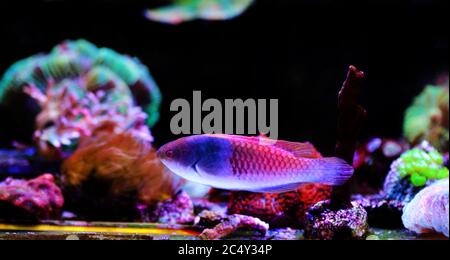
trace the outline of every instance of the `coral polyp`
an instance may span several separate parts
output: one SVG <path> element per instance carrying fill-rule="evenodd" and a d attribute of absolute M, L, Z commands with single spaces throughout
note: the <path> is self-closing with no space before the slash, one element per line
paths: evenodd
<path fill-rule="evenodd" d="M 419 187 L 424 186 L 428 180 L 432 180 L 448 178 L 449 174 L 448 168 L 442 166 L 444 160 L 443 156 L 434 150 L 427 153 L 427 152 L 417 148 L 415 148 L 403 154 L 401 157 L 403 163 L 398 166 L 398 170 L 401 177 L 409 177 L 411 182 L 414 186 Z"/>

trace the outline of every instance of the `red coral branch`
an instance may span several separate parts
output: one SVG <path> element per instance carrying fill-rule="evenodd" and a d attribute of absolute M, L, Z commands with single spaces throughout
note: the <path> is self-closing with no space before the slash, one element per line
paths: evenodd
<path fill-rule="evenodd" d="M 362 129 L 366 116 L 366 111 L 362 106 L 358 104 L 358 97 L 360 93 L 362 82 L 365 77 L 364 72 L 360 71 L 355 66 L 350 66 L 346 79 L 338 95 L 338 106 L 339 114 L 337 130 L 336 157 L 337 156 L 341 158 L 351 165 L 353 164 L 353 160 L 357 138 Z M 334 188 L 331 196 L 332 206 L 336 208 L 351 207 L 351 178 L 345 185 Z"/>

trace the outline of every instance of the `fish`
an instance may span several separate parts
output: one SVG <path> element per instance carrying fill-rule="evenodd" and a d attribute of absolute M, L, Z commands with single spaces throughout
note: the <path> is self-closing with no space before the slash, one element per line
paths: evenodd
<path fill-rule="evenodd" d="M 304 183 L 319 183 L 337 186 L 345 184 L 351 177 L 354 171 L 353 167 L 342 159 L 335 157 L 324 158 L 310 142 L 303 143 L 283 141 L 279 140 L 275 141 L 263 136 L 254 137 L 219 134 L 206 134 L 184 137 L 162 146 L 157 152 L 157 156 L 167 168 L 175 174 L 187 180 L 220 189 L 238 191 L 246 191 L 258 193 L 281 193 L 295 190 Z"/>

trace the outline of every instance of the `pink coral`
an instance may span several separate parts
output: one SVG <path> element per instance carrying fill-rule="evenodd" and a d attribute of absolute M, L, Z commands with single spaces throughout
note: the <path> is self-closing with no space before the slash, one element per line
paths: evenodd
<path fill-rule="evenodd" d="M 449 179 L 445 179 L 437 182 L 419 192 L 409 204 L 405 207 L 402 219 L 404 226 L 408 229 L 420 234 L 424 233 L 428 233 L 433 231 L 442 233 L 449 238 Z"/>
<path fill-rule="evenodd" d="M 33 180 L 17 180 L 10 178 L 6 179 L 4 182 L 0 183 L 0 202 L 4 203 L 4 205 L 10 205 L 27 213 L 31 216 L 37 219 L 44 219 L 59 218 L 60 216 L 61 209 L 64 203 L 64 199 L 61 190 L 54 182 L 54 177 L 50 174 L 45 174 Z M 0 215 L 0 218 L 8 220 L 17 220 L 14 216 L 6 215 Z M 7 219 L 9 218 L 15 218 L 13 219 Z"/>
<path fill-rule="evenodd" d="M 126 87 L 118 88 L 115 91 L 119 93 L 111 94 L 112 90 L 98 90 L 94 93 L 80 87 L 74 88 L 71 84 L 57 85 L 50 83 L 44 94 L 38 87 L 32 85 L 23 89 L 27 94 L 37 100 L 42 110 L 36 118 L 36 130 L 34 137 L 41 154 L 47 158 L 56 159 L 63 157 L 62 153 L 65 147 L 74 146 L 80 138 L 92 136 L 97 132 L 107 130 L 112 134 L 116 134 L 126 132 L 130 132 L 150 142 L 154 140 L 145 122 L 147 116 L 140 107 L 133 105 L 131 98 L 123 95 L 118 94 Z M 122 100 L 118 101 L 113 98 L 119 99 L 118 96 L 122 96 Z"/>

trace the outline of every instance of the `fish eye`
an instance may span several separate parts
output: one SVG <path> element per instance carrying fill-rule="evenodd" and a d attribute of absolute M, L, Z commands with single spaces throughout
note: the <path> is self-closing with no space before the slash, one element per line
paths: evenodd
<path fill-rule="evenodd" d="M 169 150 L 165 152 L 166 157 L 169 158 L 174 158 L 174 154 L 173 150 Z"/>

